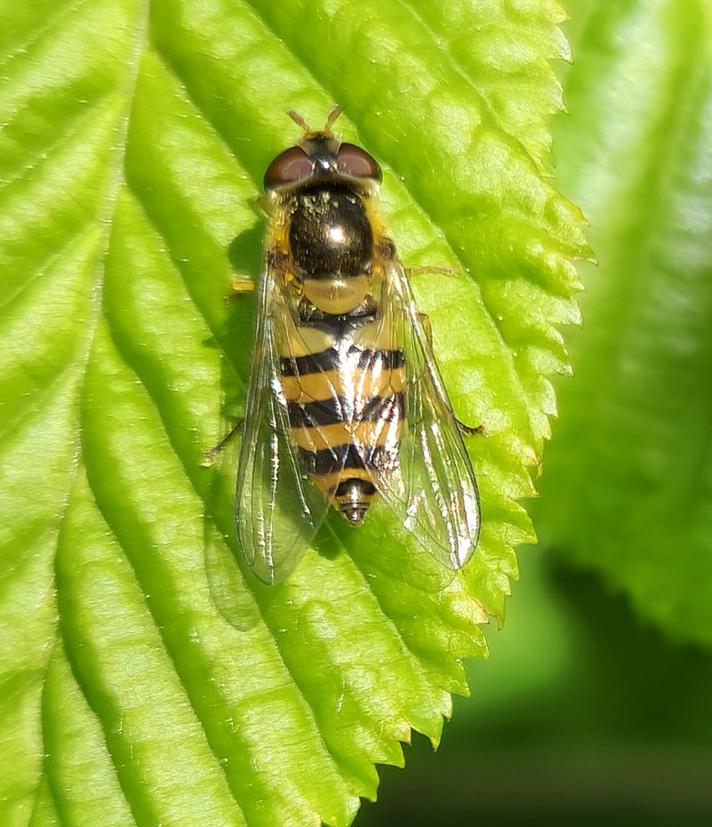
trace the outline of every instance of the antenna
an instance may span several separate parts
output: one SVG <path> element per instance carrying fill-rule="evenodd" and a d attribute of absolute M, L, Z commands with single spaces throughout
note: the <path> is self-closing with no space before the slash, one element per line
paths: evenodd
<path fill-rule="evenodd" d="M 332 109 L 328 115 L 325 123 L 323 131 L 326 132 L 330 132 L 332 126 L 337 119 L 343 111 L 343 107 L 336 105 Z"/>
<path fill-rule="evenodd" d="M 306 132 L 310 132 L 310 129 L 302 115 L 293 110 L 289 110 L 287 114 L 292 120 Z"/>
<path fill-rule="evenodd" d="M 331 110 L 328 115 L 324 126 L 321 132 L 329 134 L 334 123 L 341 114 L 343 110 L 342 106 L 336 105 Z M 301 114 L 293 110 L 289 110 L 287 114 L 290 118 L 308 134 L 312 133 L 312 131 Z"/>

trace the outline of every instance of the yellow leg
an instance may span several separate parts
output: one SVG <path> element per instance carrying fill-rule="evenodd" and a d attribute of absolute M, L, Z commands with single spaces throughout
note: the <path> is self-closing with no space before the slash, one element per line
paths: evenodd
<path fill-rule="evenodd" d="M 427 314 L 422 312 L 418 312 L 418 317 L 423 327 L 429 345 L 432 351 L 433 340 L 432 327 L 429 318 Z"/>
<path fill-rule="evenodd" d="M 256 288 L 256 282 L 252 279 L 244 277 L 236 277 L 231 278 L 231 287 L 234 292 L 224 298 L 226 302 L 231 302 L 236 300 L 240 294 L 254 291 Z"/>
<path fill-rule="evenodd" d="M 240 418 L 224 438 L 216 445 L 203 453 L 200 465 L 206 467 L 212 466 L 216 459 L 221 455 L 223 451 L 236 434 L 241 428 L 244 422 L 244 418 Z"/>
<path fill-rule="evenodd" d="M 461 433 L 468 436 L 480 435 L 484 435 L 486 432 L 483 424 L 476 426 L 469 426 L 459 420 L 460 419 L 455 418 L 456 423 Z"/>
<path fill-rule="evenodd" d="M 485 433 L 484 425 L 472 426 L 467 425 L 455 417 L 455 421 L 461 433 L 468 436 L 481 435 Z M 428 315 L 419 311 L 418 316 L 423 328 L 429 345 L 432 351 L 432 329 Z"/>
<path fill-rule="evenodd" d="M 426 265 L 422 266 L 405 268 L 406 275 L 409 277 L 420 275 L 425 273 L 446 275 L 454 277 L 460 277 L 460 272 L 452 268 L 437 266 Z"/>
<path fill-rule="evenodd" d="M 237 293 L 244 292 L 250 292 L 256 290 L 256 283 L 253 279 L 235 276 L 231 281 L 231 287 L 233 291 Z"/>
<path fill-rule="evenodd" d="M 460 272 L 452 268 L 435 265 L 423 265 L 421 266 L 404 268 L 406 275 L 410 277 L 426 273 L 446 275 L 456 277 L 461 276 Z M 396 259 L 396 250 L 394 242 L 390 238 L 382 237 L 376 241 L 376 249 L 378 256 L 385 261 Z"/>

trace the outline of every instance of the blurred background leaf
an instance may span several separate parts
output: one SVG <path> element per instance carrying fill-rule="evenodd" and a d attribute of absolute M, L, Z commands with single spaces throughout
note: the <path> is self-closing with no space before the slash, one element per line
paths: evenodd
<path fill-rule="evenodd" d="M 560 386 L 560 424 L 547 457 L 536 524 L 545 545 L 555 547 L 565 560 L 598 570 L 609 584 L 630 596 L 637 610 L 675 638 L 712 645 L 712 235 L 712 4 L 706 0 L 597 3 L 569 0 L 576 60 L 566 74 L 566 101 L 572 115 L 556 119 L 558 171 L 566 191 L 582 205 L 591 225 L 590 235 L 600 267 L 585 267 L 584 326 L 570 338 L 576 379 Z"/>
<path fill-rule="evenodd" d="M 469 670 L 474 697 L 456 700 L 453 719 L 436 754 L 424 739 L 416 739 L 407 756 L 406 773 L 384 767 L 377 805 L 365 805 L 355 822 L 358 827 L 391 827 L 395 824 L 452 827 L 544 827 L 555 824 L 589 827 L 707 827 L 712 815 L 712 722 L 709 700 L 712 689 L 712 658 L 702 650 L 672 644 L 654 628 L 642 626 L 625 597 L 608 595 L 595 576 L 573 571 L 529 548 L 521 551 L 521 581 L 516 585 L 504 629 L 487 634 L 492 653 L 490 662 L 471 662 Z"/>

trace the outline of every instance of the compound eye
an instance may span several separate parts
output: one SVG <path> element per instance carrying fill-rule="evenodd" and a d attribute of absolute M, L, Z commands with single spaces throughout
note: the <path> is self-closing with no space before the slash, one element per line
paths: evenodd
<path fill-rule="evenodd" d="M 284 151 L 273 160 L 267 170 L 264 177 L 264 190 L 270 190 L 305 179 L 314 173 L 314 163 L 299 146 L 294 146 Z"/>
<path fill-rule="evenodd" d="M 337 171 L 356 178 L 370 178 L 381 181 L 382 175 L 380 167 L 374 158 L 364 150 L 355 145 L 347 143 L 342 143 L 337 154 Z"/>

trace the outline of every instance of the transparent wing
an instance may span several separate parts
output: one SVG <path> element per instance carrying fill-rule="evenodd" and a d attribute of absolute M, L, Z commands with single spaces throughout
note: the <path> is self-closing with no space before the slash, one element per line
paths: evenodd
<path fill-rule="evenodd" d="M 428 337 L 418 314 L 412 290 L 402 265 L 396 259 L 385 264 L 385 280 L 382 304 L 382 325 L 391 326 L 393 341 L 404 351 L 406 376 L 404 400 L 404 427 L 397 467 L 383 475 L 377 486 L 383 497 L 401 516 L 405 527 L 416 535 L 426 549 L 440 562 L 453 569 L 459 569 L 468 561 L 477 546 L 480 528 L 480 504 L 475 475 L 434 358 Z"/>
<path fill-rule="evenodd" d="M 258 321 L 246 408 L 246 421 L 239 460 L 236 499 L 236 521 L 238 538 L 246 561 L 258 577 L 269 584 L 283 579 L 290 573 L 311 543 L 328 509 L 328 503 L 311 482 L 302 467 L 298 452 L 291 443 L 287 407 L 281 388 L 275 327 L 283 322 L 290 311 L 275 280 L 273 273 L 268 269 L 261 279 L 259 291 Z"/>

